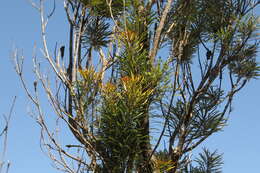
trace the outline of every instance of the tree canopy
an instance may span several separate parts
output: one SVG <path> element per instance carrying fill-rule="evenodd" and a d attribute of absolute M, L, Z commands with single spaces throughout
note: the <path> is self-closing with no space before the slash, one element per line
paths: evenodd
<path fill-rule="evenodd" d="M 213 134 L 223 129 L 228 119 L 227 115 L 232 109 L 232 101 L 235 95 L 251 80 L 259 76 L 259 67 L 256 57 L 259 44 L 258 36 L 259 18 L 254 14 L 254 10 L 260 2 L 251 0 L 72 0 L 65 0 L 64 5 L 69 25 L 68 43 L 51 53 L 47 46 L 46 31 L 47 23 L 53 14 L 44 14 L 44 0 L 40 0 L 39 6 L 34 4 L 41 14 L 41 20 L 43 47 L 43 54 L 55 74 L 55 83 L 41 71 L 37 58 L 34 59 L 34 70 L 36 77 L 34 84 L 34 91 L 30 91 L 24 80 L 22 68 L 23 59 L 15 54 L 16 70 L 29 97 L 35 105 L 39 117 L 38 121 L 43 130 L 42 141 L 51 157 L 58 168 L 66 172 L 94 172 L 101 173 L 137 172 L 144 173 L 148 172 L 191 173 L 221 173 L 222 157 L 217 151 L 211 152 L 206 148 L 195 158 L 190 157 L 192 151 Z M 67 125 L 76 140 L 65 146 L 60 145 L 46 123 L 38 95 L 38 82 L 43 87 L 56 115 Z M 67 163 L 68 158 L 76 164 L 72 166 Z"/>

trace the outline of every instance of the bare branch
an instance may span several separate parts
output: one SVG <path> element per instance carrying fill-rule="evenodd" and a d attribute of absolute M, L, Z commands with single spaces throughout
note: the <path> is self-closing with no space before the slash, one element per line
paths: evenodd
<path fill-rule="evenodd" d="M 6 155 L 7 149 L 8 135 L 10 124 L 11 117 L 13 113 L 13 110 L 15 105 L 16 99 L 17 97 L 15 96 L 12 102 L 12 103 L 8 116 L 5 115 L 3 116 L 5 121 L 5 126 L 2 131 L 1 133 L 0 131 L 0 140 L 2 136 L 3 138 L 3 150 L 1 154 L 0 163 L 0 173 L 2 173 L 3 169 L 5 165 L 5 161 L 4 160 Z M 4 172 L 8 173 L 10 165 L 10 162 L 8 160 L 6 167 L 6 171 Z"/>
<path fill-rule="evenodd" d="M 151 62 L 154 62 L 155 57 L 157 53 L 159 43 L 161 38 L 161 34 L 162 30 L 165 25 L 165 22 L 168 14 L 170 10 L 171 5 L 173 1 L 174 0 L 168 0 L 166 5 L 163 11 L 160 21 L 159 25 L 156 31 L 155 36 L 153 40 L 153 46 L 149 54 L 149 55 Z"/>

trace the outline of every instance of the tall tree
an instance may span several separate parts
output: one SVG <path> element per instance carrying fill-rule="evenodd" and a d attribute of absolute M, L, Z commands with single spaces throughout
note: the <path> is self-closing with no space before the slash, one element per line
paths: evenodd
<path fill-rule="evenodd" d="M 37 58 L 33 59 L 35 63 L 34 69 L 37 79 L 34 83 L 34 93 L 30 91 L 24 81 L 22 67 L 23 59 L 15 52 L 14 57 L 16 64 L 16 70 L 29 97 L 37 108 L 39 117 L 38 121 L 49 140 L 46 145 L 50 155 L 59 168 L 67 172 L 159 172 L 216 173 L 221 172 L 222 156 L 216 152 L 210 153 L 206 148 L 194 161 L 189 156 L 191 152 L 211 135 L 223 129 L 227 121 L 226 114 L 231 111 L 233 97 L 252 79 L 258 76 L 259 68 L 256 58 L 259 41 L 257 41 L 257 18 L 252 12 L 260 2 L 251 0 L 113 0 L 65 0 L 64 5 L 69 25 L 69 42 L 51 54 L 47 47 L 46 32 L 47 21 L 54 13 L 44 15 L 44 0 L 40 0 L 39 5 L 32 3 L 39 11 L 41 15 L 42 38 L 43 42 L 43 54 L 55 74 L 55 79 L 58 85 L 51 84 L 51 80 L 42 73 Z M 47 125 L 37 93 L 38 83 L 41 83 L 57 116 L 65 122 L 75 138 L 75 144 L 73 140 L 65 149 L 54 136 Z M 71 159 L 76 163 L 73 167 L 67 163 L 67 159 Z M 59 156 L 59 160 L 54 154 L 55 150 Z M 44 143 L 46 136 L 42 135 Z"/>

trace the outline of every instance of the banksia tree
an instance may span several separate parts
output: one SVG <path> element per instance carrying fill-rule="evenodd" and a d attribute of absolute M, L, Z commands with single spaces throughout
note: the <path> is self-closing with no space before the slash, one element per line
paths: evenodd
<path fill-rule="evenodd" d="M 39 11 L 41 15 L 43 46 L 43 54 L 56 74 L 57 87 L 51 83 L 51 79 L 42 74 L 36 57 L 34 69 L 37 79 L 34 83 L 34 94 L 29 91 L 23 77 L 22 68 L 22 59 L 15 53 L 16 70 L 29 97 L 37 108 L 39 117 L 38 121 L 43 130 L 42 141 L 51 157 L 60 169 L 66 172 L 163 172 L 215 173 L 221 172 L 222 156 L 215 152 L 211 153 L 206 149 L 196 158 L 190 157 L 191 152 L 211 135 L 223 129 L 227 121 L 227 115 L 231 110 L 233 97 L 252 79 L 258 76 L 259 68 L 256 58 L 258 46 L 257 36 L 258 22 L 253 12 L 259 2 L 251 0 L 169 0 L 165 1 L 153 0 L 65 0 L 64 5 L 69 25 L 69 41 L 67 45 L 52 55 L 47 47 L 46 32 L 47 20 L 51 15 L 44 15 L 44 0 L 40 0 L 39 6 L 33 4 Z M 68 127 L 74 137 L 75 141 L 65 146 L 59 143 L 48 127 L 37 94 L 37 83 L 41 83 L 56 114 Z M 67 164 L 68 158 L 73 161 L 74 165 Z"/>

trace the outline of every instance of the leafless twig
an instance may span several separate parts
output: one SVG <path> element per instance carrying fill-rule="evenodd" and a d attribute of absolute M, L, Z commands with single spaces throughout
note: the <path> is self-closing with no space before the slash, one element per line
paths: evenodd
<path fill-rule="evenodd" d="M 2 136 L 3 138 L 3 142 L 2 140 L 3 145 L 1 146 L 3 146 L 3 150 L 1 154 L 0 163 L 0 173 L 2 173 L 3 169 L 5 165 L 5 161 L 4 160 L 6 155 L 7 149 L 8 135 L 10 124 L 11 117 L 13 113 L 13 111 L 15 104 L 16 100 L 16 96 L 15 96 L 12 102 L 12 104 L 8 115 L 3 115 L 5 121 L 5 125 L 3 129 L 0 133 L 0 140 Z M 5 173 L 8 173 L 10 165 L 10 163 L 11 162 L 7 161 L 6 170 L 5 168 Z"/>

